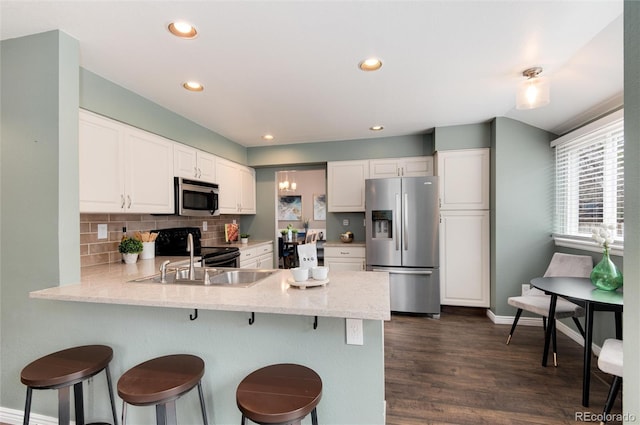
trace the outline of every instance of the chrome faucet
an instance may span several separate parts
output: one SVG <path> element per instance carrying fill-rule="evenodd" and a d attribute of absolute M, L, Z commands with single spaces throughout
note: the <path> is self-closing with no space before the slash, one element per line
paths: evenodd
<path fill-rule="evenodd" d="M 193 235 L 190 233 L 188 233 L 187 242 L 187 250 L 190 254 L 189 268 L 188 277 L 189 280 L 195 280 L 195 276 L 194 253 L 195 250 L 194 247 Z"/>
<path fill-rule="evenodd" d="M 162 263 L 160 268 L 161 278 L 161 283 L 167 283 L 166 279 L 166 275 L 167 267 L 170 263 L 170 260 L 167 260 Z"/>

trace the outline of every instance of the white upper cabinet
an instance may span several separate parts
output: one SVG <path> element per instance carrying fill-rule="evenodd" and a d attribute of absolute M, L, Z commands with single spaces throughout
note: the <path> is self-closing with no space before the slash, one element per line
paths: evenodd
<path fill-rule="evenodd" d="M 437 153 L 437 164 L 436 173 L 440 178 L 440 209 L 445 210 L 484 210 L 489 209 L 489 196 L 490 152 L 488 148 L 442 151 Z"/>
<path fill-rule="evenodd" d="M 433 157 L 429 156 L 423 156 L 421 157 L 410 157 L 369 160 L 369 178 L 407 177 L 433 176 Z"/>
<path fill-rule="evenodd" d="M 369 176 L 369 161 L 365 160 L 358 160 L 356 161 L 344 161 L 328 162 L 327 167 L 327 182 L 328 186 L 327 195 L 328 196 L 327 207 L 328 211 L 333 212 L 365 212 L 365 181 Z"/>
<path fill-rule="evenodd" d="M 256 214 L 255 170 L 225 159 L 218 157 L 216 163 L 216 181 L 219 185 L 219 208 L 221 214 Z"/>
<path fill-rule="evenodd" d="M 178 143 L 174 143 L 174 163 L 173 168 L 175 177 L 179 177 L 216 183 L 216 157 L 209 153 Z"/>
<path fill-rule="evenodd" d="M 79 140 L 80 212 L 174 213 L 173 168 L 173 143 L 161 137 L 80 109 Z"/>

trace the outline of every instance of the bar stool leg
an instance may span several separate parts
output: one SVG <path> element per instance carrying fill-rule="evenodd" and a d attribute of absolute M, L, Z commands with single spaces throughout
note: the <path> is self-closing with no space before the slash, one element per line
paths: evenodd
<path fill-rule="evenodd" d="M 203 425 L 208 425 L 206 410 L 203 391 L 201 383 L 199 380 L 198 385 L 198 390 L 201 408 L 201 410 L 203 421 Z"/>
<path fill-rule="evenodd" d="M 124 400 L 123 402 L 122 413 L 122 425 L 126 425 L 126 420 L 127 404 Z"/>
<path fill-rule="evenodd" d="M 317 413 L 316 408 L 314 408 L 311 413 L 312 421 L 312 425 L 318 425 Z"/>
<path fill-rule="evenodd" d="M 241 425 L 245 425 L 246 423 L 246 418 L 244 414 L 242 414 L 241 423 Z"/>
<path fill-rule="evenodd" d="M 59 425 L 68 425 L 70 422 L 70 386 L 58 388 L 58 401 L 59 421 Z"/>
<path fill-rule="evenodd" d="M 118 425 L 116 408 L 115 404 L 115 400 L 113 391 L 113 387 L 111 377 L 109 366 L 107 365 L 105 369 L 106 376 L 107 380 L 108 389 L 110 400 L 114 425 Z"/>
<path fill-rule="evenodd" d="M 74 384 L 74 401 L 75 419 L 77 425 L 85 425 L 84 418 L 84 413 L 83 392 L 82 381 Z"/>
<path fill-rule="evenodd" d="M 156 425 L 177 425 L 177 419 L 175 399 L 171 401 L 163 404 L 156 404 Z"/>
<path fill-rule="evenodd" d="M 29 425 L 30 411 L 32 396 L 32 388 L 28 386 L 27 387 L 26 398 L 24 414 L 23 423 L 23 425 Z"/>

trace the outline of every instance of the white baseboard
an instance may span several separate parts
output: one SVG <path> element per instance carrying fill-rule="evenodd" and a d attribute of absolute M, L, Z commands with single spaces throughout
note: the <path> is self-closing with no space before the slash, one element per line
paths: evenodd
<path fill-rule="evenodd" d="M 584 346 L 584 339 L 579 331 L 573 329 L 560 321 L 556 321 L 556 327 L 559 332 L 567 336 L 581 346 Z M 497 316 L 489 309 L 487 309 L 487 315 L 494 324 L 504 324 L 511 325 L 515 317 L 513 316 Z M 521 317 L 518 322 L 518 326 L 522 325 L 529 326 L 535 326 L 542 327 L 542 317 Z M 592 352 L 597 356 L 600 354 L 601 347 L 595 344 L 592 344 Z"/>
<path fill-rule="evenodd" d="M 0 422 L 5 423 L 11 425 L 21 425 L 23 422 L 24 411 L 0 407 Z M 30 417 L 30 425 L 58 425 L 58 418 L 54 417 L 50 417 L 31 412 Z M 75 421 L 71 421 L 71 425 L 75 425 Z"/>

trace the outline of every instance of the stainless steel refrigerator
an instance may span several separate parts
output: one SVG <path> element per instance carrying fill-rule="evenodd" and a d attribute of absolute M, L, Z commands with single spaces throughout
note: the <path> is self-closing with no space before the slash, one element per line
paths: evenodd
<path fill-rule="evenodd" d="M 439 226 L 438 190 L 438 177 L 400 177 L 396 178 L 370 179 L 365 181 L 366 255 L 367 271 L 389 271 L 390 278 L 391 310 L 399 312 L 422 313 L 440 315 L 439 254 L 438 230 Z"/>

